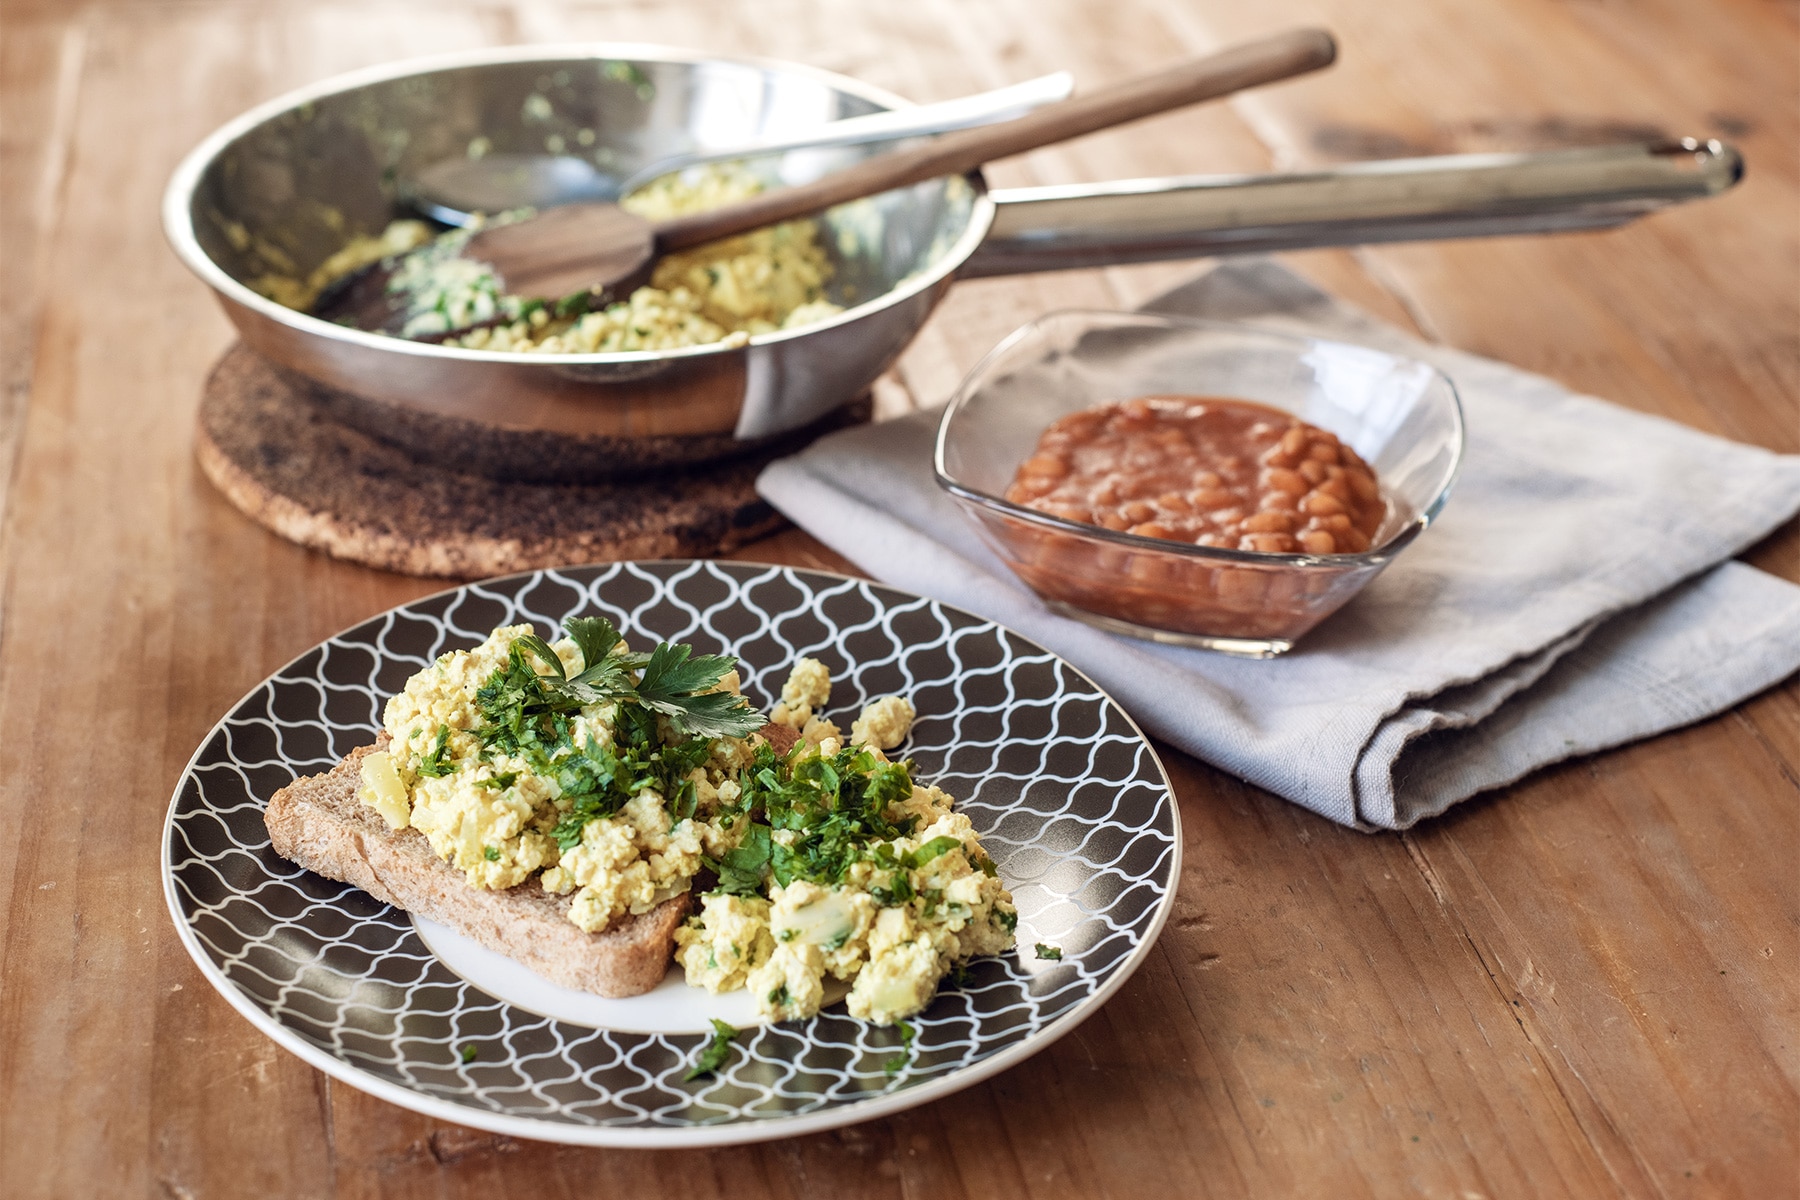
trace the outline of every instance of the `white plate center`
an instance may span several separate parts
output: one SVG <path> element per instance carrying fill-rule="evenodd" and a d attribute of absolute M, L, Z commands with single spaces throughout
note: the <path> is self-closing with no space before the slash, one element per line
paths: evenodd
<path fill-rule="evenodd" d="M 712 1033 L 711 1018 L 721 1020 L 740 1029 L 759 1023 L 752 997 L 744 989 L 718 995 L 686 984 L 683 971 L 673 966 L 658 986 L 647 993 L 623 999 L 610 999 L 553 984 L 507 956 L 494 952 L 449 928 L 415 915 L 412 922 L 424 943 L 448 969 L 488 994 L 541 1016 L 592 1028 L 641 1033 Z"/>

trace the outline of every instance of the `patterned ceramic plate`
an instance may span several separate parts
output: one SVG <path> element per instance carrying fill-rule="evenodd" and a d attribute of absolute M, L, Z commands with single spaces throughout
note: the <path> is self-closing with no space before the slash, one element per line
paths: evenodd
<path fill-rule="evenodd" d="M 905 1109 L 977 1082 L 1045 1047 L 1092 1013 L 1142 963 L 1167 915 L 1179 869 L 1179 820 L 1161 764 L 1134 723 L 1087 678 L 1043 648 L 976 616 L 867 582 L 787 568 L 716 562 L 652 562 L 534 573 L 456 588 L 377 616 L 307 652 L 251 692 L 206 738 L 178 785 L 167 820 L 163 853 L 166 896 L 183 941 L 207 978 L 237 1009 L 283 1046 L 340 1080 L 435 1118 L 528 1138 L 584 1144 L 671 1146 L 750 1141 L 824 1129 Z M 268 797 L 296 777 L 320 772 L 375 734 L 384 700 L 444 650 L 475 645 L 495 626 L 531 620 L 546 634 L 582 613 L 607 614 L 632 641 L 683 640 L 743 662 L 747 695 L 767 710 L 797 657 L 820 657 L 834 673 L 831 713 L 842 725 L 873 697 L 906 694 L 921 714 L 904 752 L 972 818 L 1018 905 L 1018 952 L 977 961 L 913 1021 L 913 1043 L 832 1008 L 809 1020 L 752 1027 L 743 995 L 718 997 L 684 986 L 677 971 L 650 996 L 615 1002 L 563 990 L 449 932 L 300 869 L 272 853 L 261 818 Z M 685 1081 L 714 1016 L 745 1027 L 717 1074 Z M 1038 958 L 1037 942 L 1061 949 L 1060 961 Z"/>

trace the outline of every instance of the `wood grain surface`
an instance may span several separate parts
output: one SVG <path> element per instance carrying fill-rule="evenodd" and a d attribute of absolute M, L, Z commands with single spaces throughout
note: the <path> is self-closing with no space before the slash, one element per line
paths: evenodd
<path fill-rule="evenodd" d="M 520 41 L 639 40 L 788 58 L 854 74 L 922 101 L 946 98 L 1068 67 L 1088 89 L 1286 25 L 1321 24 L 1339 37 L 1341 62 L 1324 74 L 1032 153 L 991 169 L 999 185 L 1276 167 L 1449 149 L 1585 143 L 1660 133 L 1729 136 L 1747 153 L 1749 178 L 1731 194 L 1606 234 L 1307 253 L 1289 260 L 1328 289 L 1426 336 L 1542 371 L 1613 401 L 1784 452 L 1800 451 L 1800 14 L 1792 0 L 1389 0 L 776 0 L 335 2 L 247 0 L 0 0 L 0 1195 L 33 1197 L 442 1196 L 820 1197 L 1517 1196 L 1776 1197 L 1800 1195 L 1800 689 L 1791 681 L 1707 723 L 1538 775 L 1401 836 L 1353 834 L 1170 751 L 1187 839 L 1177 913 L 1146 967 L 1093 1020 L 1026 1064 L 941 1102 L 834 1133 L 711 1152 L 595 1151 L 515 1141 L 424 1119 L 331 1081 L 266 1040 L 207 987 L 174 936 L 157 875 L 163 812 L 182 766 L 215 720 L 265 674 L 336 630 L 439 586 L 332 561 L 277 539 L 235 512 L 197 473 L 190 442 L 202 381 L 232 335 L 210 298 L 166 250 L 156 221 L 170 168 L 205 132 L 253 103 L 330 73 L 412 54 Z M 961 284 L 877 391 L 886 410 L 937 402 L 994 340 L 1051 307 L 1135 305 L 1205 266 L 1175 264 Z M 736 557 L 843 569 L 820 545 L 792 531 L 746 547 Z M 1792 524 L 1745 556 L 1762 568 L 1800 579 L 1800 533 Z"/>

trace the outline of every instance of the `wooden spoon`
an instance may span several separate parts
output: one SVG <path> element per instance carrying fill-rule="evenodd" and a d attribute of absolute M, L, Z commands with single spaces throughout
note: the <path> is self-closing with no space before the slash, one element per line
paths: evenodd
<path fill-rule="evenodd" d="M 493 266 L 509 295 L 557 298 L 589 290 L 620 298 L 647 281 L 655 261 L 661 255 L 824 210 L 838 204 L 918 182 L 973 170 L 983 163 L 1247 88 L 1323 68 L 1335 60 L 1335 42 L 1324 30 L 1302 29 L 1258 39 L 1163 71 L 1054 104 L 1008 122 L 941 135 L 924 146 L 874 157 L 808 184 L 776 190 L 705 212 L 651 223 L 610 203 L 563 205 L 526 220 L 482 230 L 471 237 L 463 254 Z M 352 286 L 332 289 L 315 308 L 315 314 L 369 330 L 393 326 L 393 305 L 377 280 L 359 280 Z"/>

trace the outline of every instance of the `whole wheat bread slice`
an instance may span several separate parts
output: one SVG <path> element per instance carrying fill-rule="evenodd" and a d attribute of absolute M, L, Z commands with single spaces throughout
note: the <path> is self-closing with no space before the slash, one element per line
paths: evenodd
<path fill-rule="evenodd" d="M 560 985 L 609 997 L 624 997 L 646 992 L 662 981 L 672 961 L 674 932 L 689 909 L 690 895 L 675 896 L 643 915 L 621 917 L 600 933 L 586 933 L 566 918 L 570 897 L 547 894 L 535 879 L 503 892 L 471 887 L 463 872 L 434 855 L 425 836 L 412 827 L 393 831 L 373 809 L 358 800 L 361 758 L 387 741 L 385 734 L 376 745 L 355 750 L 328 773 L 300 779 L 277 792 L 268 805 L 264 819 L 276 853 L 316 873 L 360 888 L 382 901 L 450 927 Z"/>

